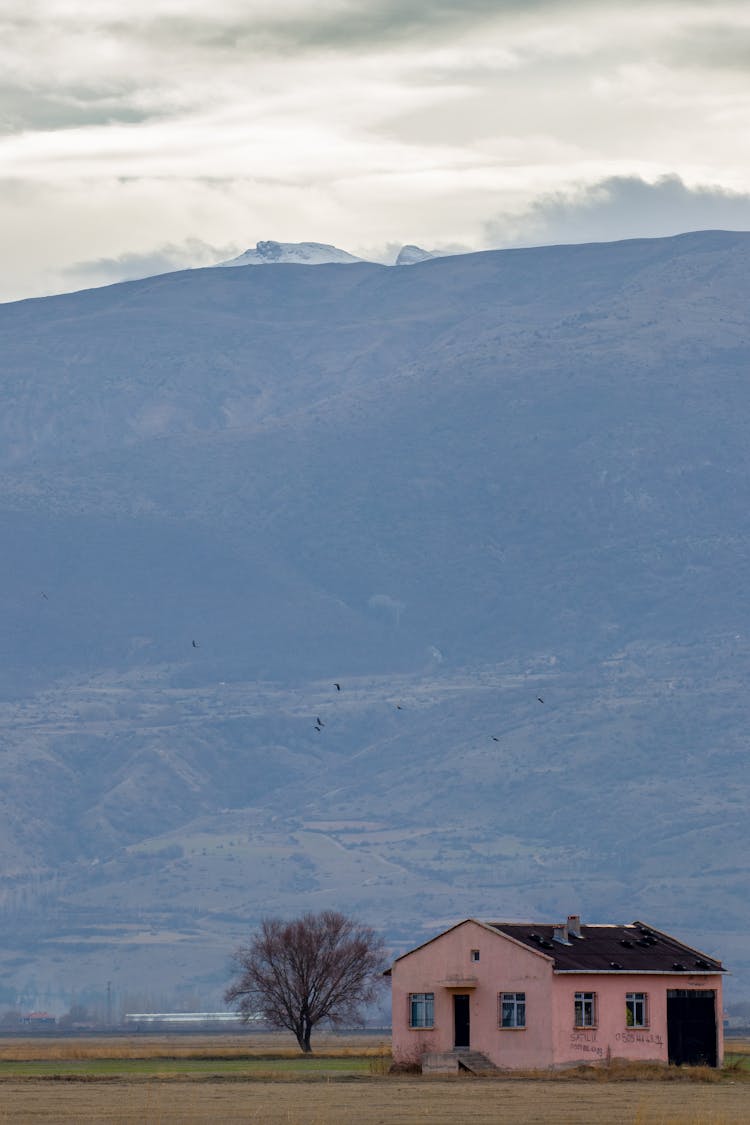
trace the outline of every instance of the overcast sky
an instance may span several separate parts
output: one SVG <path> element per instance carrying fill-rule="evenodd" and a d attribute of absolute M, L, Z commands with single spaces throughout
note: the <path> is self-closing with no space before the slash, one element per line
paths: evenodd
<path fill-rule="evenodd" d="M 709 227 L 750 229 L 750 4 L 745 0 L 454 0 L 117 0 L 0 0 L 0 301 L 221 260 L 263 239 L 330 242 L 364 256 L 386 260 L 404 242 L 445 250 L 659 235 Z"/>

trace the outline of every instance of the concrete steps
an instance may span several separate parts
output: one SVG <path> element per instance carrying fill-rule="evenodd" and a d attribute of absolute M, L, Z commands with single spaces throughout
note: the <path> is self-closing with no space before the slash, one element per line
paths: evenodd
<path fill-rule="evenodd" d="M 464 1071 L 477 1075 L 487 1075 L 499 1073 L 499 1068 L 483 1053 L 467 1049 L 455 1049 L 449 1052 L 424 1054 L 422 1061 L 422 1074 L 453 1074 Z"/>
<path fill-rule="evenodd" d="M 459 1070 L 464 1070 L 477 1075 L 498 1073 L 498 1068 L 483 1052 L 470 1051 L 454 1051 L 457 1057 Z"/>

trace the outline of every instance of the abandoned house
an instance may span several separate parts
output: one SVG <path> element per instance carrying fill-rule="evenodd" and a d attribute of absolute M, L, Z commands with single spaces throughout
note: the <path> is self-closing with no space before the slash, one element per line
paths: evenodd
<path fill-rule="evenodd" d="M 497 1068 L 548 1068 L 616 1058 L 717 1066 L 722 1062 L 722 963 L 643 923 L 584 925 L 572 914 L 563 924 L 486 923 L 468 918 L 396 959 L 391 968 L 393 1047 L 395 1061 L 420 1061 L 424 1070 L 491 1070 Z"/>

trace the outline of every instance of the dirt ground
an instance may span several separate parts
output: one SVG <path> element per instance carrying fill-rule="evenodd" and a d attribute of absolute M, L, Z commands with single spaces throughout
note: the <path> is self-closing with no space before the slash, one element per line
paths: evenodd
<path fill-rule="evenodd" d="M 327 1082 L 155 1081 L 141 1080 L 69 1082 L 37 1080 L 0 1082 L 0 1122 L 16 1125 L 71 1122 L 101 1125 L 200 1125 L 204 1123 L 276 1125 L 449 1125 L 637 1125 L 746 1125 L 750 1120 L 750 1083 L 714 1084 L 631 1082 L 604 1084 L 467 1078 L 458 1080 L 373 1078 L 368 1080 Z"/>

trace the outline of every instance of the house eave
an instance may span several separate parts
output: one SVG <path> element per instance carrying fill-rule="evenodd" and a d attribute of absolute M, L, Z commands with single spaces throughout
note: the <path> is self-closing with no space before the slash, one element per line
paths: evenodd
<path fill-rule="evenodd" d="M 676 978 L 681 978 L 718 976 L 726 974 L 727 970 L 723 969 L 702 970 L 696 969 L 677 970 L 661 969 L 595 969 L 578 968 L 574 969 L 553 969 L 553 975 L 608 975 L 612 976 L 633 975 L 639 976 L 644 975 L 672 976 Z"/>

